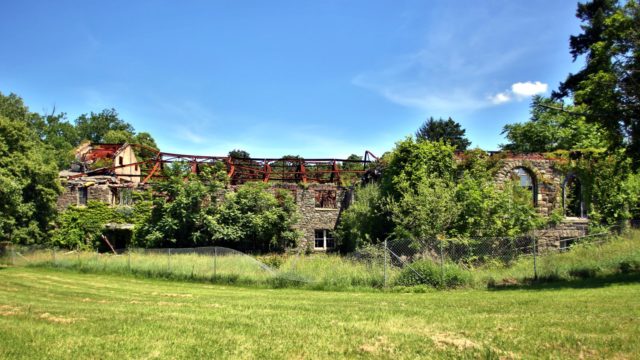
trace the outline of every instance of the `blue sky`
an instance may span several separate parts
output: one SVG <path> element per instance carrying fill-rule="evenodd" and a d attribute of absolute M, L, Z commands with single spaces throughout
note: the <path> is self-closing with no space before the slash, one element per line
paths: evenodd
<path fill-rule="evenodd" d="M 64 111 L 71 121 L 81 114 L 113 107 L 139 131 L 151 132 L 163 151 L 223 155 L 233 148 L 245 149 L 256 157 L 275 157 L 293 153 L 308 157 L 344 157 L 370 150 L 378 155 L 392 148 L 395 142 L 413 133 L 427 117 L 452 117 L 463 125 L 473 146 L 493 151 L 504 140 L 500 133 L 504 124 L 527 121 L 531 94 L 549 94 L 568 73 L 577 71 L 582 64 L 572 62 L 568 49 L 568 37 L 579 32 L 575 1 L 526 1 L 522 0 L 482 1 L 271 1 L 13 1 L 0 4 L 0 92 L 20 94 L 33 111 Z"/>

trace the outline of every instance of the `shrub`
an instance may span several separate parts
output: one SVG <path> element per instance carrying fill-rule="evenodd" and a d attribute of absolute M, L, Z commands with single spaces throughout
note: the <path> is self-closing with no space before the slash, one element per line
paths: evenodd
<path fill-rule="evenodd" d="M 441 288 L 452 288 L 462 286 L 471 283 L 471 275 L 466 271 L 454 264 L 450 263 L 445 264 L 443 270 L 440 265 L 428 260 L 421 260 L 413 263 L 403 269 L 395 281 L 397 286 L 405 286 L 428 285 Z"/>
<path fill-rule="evenodd" d="M 619 269 L 620 273 L 624 274 L 628 274 L 638 272 L 640 272 L 640 261 L 634 260 L 624 260 L 619 263 Z"/>
<path fill-rule="evenodd" d="M 588 268 L 584 267 L 586 268 L 578 268 L 570 269 L 568 273 L 569 273 L 569 275 L 575 278 L 583 279 L 594 278 L 598 273 L 600 269 L 597 267 Z"/>

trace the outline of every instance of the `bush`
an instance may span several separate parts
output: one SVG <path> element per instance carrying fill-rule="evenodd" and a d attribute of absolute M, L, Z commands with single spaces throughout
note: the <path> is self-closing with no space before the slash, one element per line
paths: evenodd
<path fill-rule="evenodd" d="M 405 286 L 428 285 L 440 288 L 452 288 L 462 286 L 471 283 L 471 276 L 467 271 L 452 263 L 448 263 L 444 265 L 444 270 L 437 264 L 429 260 L 421 260 L 413 263 L 403 269 L 395 281 L 397 286 Z"/>
<path fill-rule="evenodd" d="M 625 274 L 629 274 L 637 272 L 640 272 L 640 261 L 634 260 L 624 260 L 619 263 L 619 269 L 620 273 Z"/>

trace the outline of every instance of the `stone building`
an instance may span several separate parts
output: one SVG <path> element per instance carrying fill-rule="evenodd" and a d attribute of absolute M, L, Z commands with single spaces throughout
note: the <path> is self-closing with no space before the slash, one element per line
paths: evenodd
<path fill-rule="evenodd" d="M 75 150 L 75 160 L 69 170 L 60 171 L 59 175 L 64 190 L 57 200 L 57 208 L 61 210 L 71 205 L 86 205 L 89 200 L 101 201 L 113 205 L 130 205 L 132 201 L 132 192 L 136 189 L 145 187 L 141 184 L 141 170 L 131 144 L 98 144 L 84 143 Z"/>
<path fill-rule="evenodd" d="M 588 227 L 579 179 L 574 175 L 562 173 L 555 164 L 561 160 L 548 158 L 541 154 L 525 154 L 519 155 L 493 154 L 500 157 L 500 169 L 496 175 L 496 183 L 502 184 L 511 179 L 519 180 L 520 185 L 530 190 L 532 203 L 540 215 L 547 217 L 557 210 L 561 210 L 565 219 L 559 223 L 536 233 L 540 244 L 547 246 L 561 247 L 568 246 L 574 238 L 586 235 Z M 65 189 L 64 193 L 58 198 L 58 208 L 63 209 L 71 205 L 85 205 L 88 200 L 98 200 L 115 206 L 132 204 L 132 192 L 142 191 L 148 187 L 142 179 L 141 169 L 130 144 L 125 144 L 84 144 L 76 150 L 76 162 L 70 171 L 64 171 L 60 173 Z M 341 186 L 335 183 L 286 183 L 271 182 L 273 187 L 282 188 L 291 191 L 299 210 L 300 218 L 296 228 L 303 234 L 302 242 L 304 247 L 317 251 L 326 251 L 335 248 L 334 232 L 342 211 L 348 207 L 353 197 L 352 188 Z M 198 164 L 194 162 L 193 169 L 197 172 Z"/>
<path fill-rule="evenodd" d="M 507 155 L 501 161 L 501 167 L 496 177 L 496 182 L 500 184 L 515 177 L 519 180 L 521 186 L 527 188 L 531 193 L 531 200 L 538 213 L 546 218 L 556 210 L 560 210 L 564 218 L 561 222 L 546 229 L 537 231 L 536 235 L 541 246 L 566 247 L 577 237 L 586 235 L 588 231 L 588 224 L 580 180 L 575 174 L 570 173 L 566 174 L 559 170 L 557 166 L 559 159 L 548 158 L 541 154 L 521 154 L 517 155 Z"/>

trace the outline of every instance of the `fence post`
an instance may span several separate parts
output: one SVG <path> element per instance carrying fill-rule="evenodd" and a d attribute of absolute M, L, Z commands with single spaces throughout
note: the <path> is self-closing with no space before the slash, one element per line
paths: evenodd
<path fill-rule="evenodd" d="M 535 235 L 532 235 L 533 241 L 533 264 L 534 276 L 534 280 L 538 281 L 537 262 L 537 237 L 536 239 Z"/>
<path fill-rule="evenodd" d="M 441 277 L 441 286 L 444 287 L 445 287 L 445 281 L 444 262 L 444 258 L 443 245 L 444 239 L 439 239 L 440 245 L 440 257 Z"/>
<path fill-rule="evenodd" d="M 214 251 L 213 268 L 213 275 L 214 281 L 216 278 L 216 272 L 217 252 L 217 247 L 214 247 Z"/>
<path fill-rule="evenodd" d="M 15 266 L 15 245 L 13 244 L 11 244 L 11 265 L 14 266 Z"/>
<path fill-rule="evenodd" d="M 385 289 L 387 286 L 387 281 L 388 277 L 387 272 L 387 266 L 388 248 L 387 239 L 385 239 L 384 242 L 384 285 Z"/>
<path fill-rule="evenodd" d="M 131 272 L 131 249 L 128 249 L 127 254 L 128 252 L 127 266 L 128 264 L 128 271 Z"/>
<path fill-rule="evenodd" d="M 53 251 L 53 264 L 56 265 L 57 263 L 57 258 L 56 249 L 54 246 Z"/>
<path fill-rule="evenodd" d="M 171 248 L 169 248 L 168 251 L 168 272 L 171 272 Z"/>

